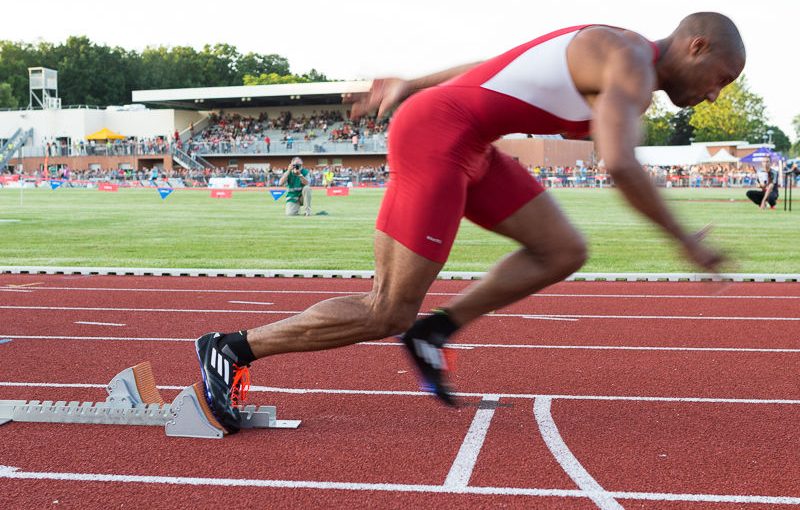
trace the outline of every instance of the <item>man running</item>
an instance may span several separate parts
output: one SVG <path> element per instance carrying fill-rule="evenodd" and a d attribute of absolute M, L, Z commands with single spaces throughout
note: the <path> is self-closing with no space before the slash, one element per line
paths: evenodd
<path fill-rule="evenodd" d="M 245 367 L 258 358 L 282 353 L 328 349 L 403 333 L 403 341 L 430 391 L 451 406 L 456 403 L 447 383 L 447 365 L 442 348 L 454 332 L 479 316 L 512 303 L 568 277 L 582 266 L 588 256 L 585 242 L 551 198 L 523 167 L 491 144 L 505 133 L 561 133 L 576 137 L 592 135 L 616 185 L 632 206 L 674 238 L 692 263 L 713 272 L 721 261 L 721 255 L 702 244 L 702 235 L 688 233 L 673 216 L 633 154 L 640 137 L 640 116 L 647 110 L 655 90 L 664 90 L 675 105 L 685 107 L 716 99 L 722 89 L 736 79 L 745 65 L 745 48 L 735 24 L 722 14 L 706 12 L 688 15 L 668 38 L 652 42 L 631 31 L 615 27 L 594 25 L 565 28 L 533 40 L 485 62 L 463 66 L 409 81 L 393 78 L 374 80 L 370 92 L 352 105 L 354 118 L 377 110 L 380 117 L 402 101 L 392 120 L 388 156 L 392 176 L 377 219 L 374 244 L 375 276 L 371 292 L 323 300 L 296 316 L 248 331 L 205 334 L 196 344 L 210 409 L 228 433 L 239 430 L 238 400 Z M 424 296 L 447 259 L 462 216 L 518 243 L 519 248 L 498 262 L 483 279 L 426 318 L 415 320 Z"/>

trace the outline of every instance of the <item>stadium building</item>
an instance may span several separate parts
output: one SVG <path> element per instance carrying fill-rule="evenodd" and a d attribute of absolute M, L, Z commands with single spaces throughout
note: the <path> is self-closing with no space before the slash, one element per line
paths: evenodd
<path fill-rule="evenodd" d="M 301 156 L 308 167 L 379 167 L 386 164 L 388 124 L 369 117 L 354 123 L 348 120 L 348 105 L 342 103 L 345 95 L 368 91 L 370 82 L 363 81 L 151 90 L 133 91 L 131 105 L 100 108 L 88 106 L 62 106 L 58 97 L 57 72 L 44 68 L 30 68 L 30 103 L 25 110 L 0 111 L 0 169 L 26 174 L 64 168 L 82 170 L 135 172 L 156 169 L 170 173 L 174 170 L 203 172 L 212 169 L 226 171 L 260 170 L 285 167 L 294 156 Z M 559 136 L 532 137 L 520 135 L 497 141 L 500 147 L 526 165 L 571 166 L 584 161 L 590 165 L 595 159 L 593 142 L 562 140 Z"/>

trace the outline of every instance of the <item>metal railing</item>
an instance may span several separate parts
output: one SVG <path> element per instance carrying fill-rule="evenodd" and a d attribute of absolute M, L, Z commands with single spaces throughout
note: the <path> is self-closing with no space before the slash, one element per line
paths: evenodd
<path fill-rule="evenodd" d="M 21 128 L 14 133 L 0 149 L 0 171 L 6 170 L 9 160 L 22 150 L 24 145 L 33 135 L 33 128 L 25 130 Z"/>
<path fill-rule="evenodd" d="M 194 158 L 186 152 L 173 146 L 172 154 L 173 160 L 183 167 L 190 170 L 201 170 L 206 168 L 203 164 L 196 159 L 196 154 Z"/>

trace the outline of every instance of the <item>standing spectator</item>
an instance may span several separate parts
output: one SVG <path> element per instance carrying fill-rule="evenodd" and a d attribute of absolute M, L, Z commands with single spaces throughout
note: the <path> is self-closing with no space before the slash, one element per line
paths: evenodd
<path fill-rule="evenodd" d="M 356 151 L 358 150 L 359 138 L 358 134 L 356 132 L 352 137 L 353 150 Z"/>
<path fill-rule="evenodd" d="M 267 134 L 264 139 L 264 140 L 266 147 L 266 152 L 269 153 L 270 153 L 271 144 L 271 140 L 269 136 Z"/>

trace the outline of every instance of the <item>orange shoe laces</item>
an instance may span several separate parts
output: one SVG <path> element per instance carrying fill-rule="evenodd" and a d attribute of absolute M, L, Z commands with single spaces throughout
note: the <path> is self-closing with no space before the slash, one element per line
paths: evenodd
<path fill-rule="evenodd" d="M 251 383 L 251 377 L 248 365 L 240 367 L 234 364 L 234 375 L 231 390 L 231 401 L 232 405 L 237 406 L 242 404 L 245 402 Z"/>

